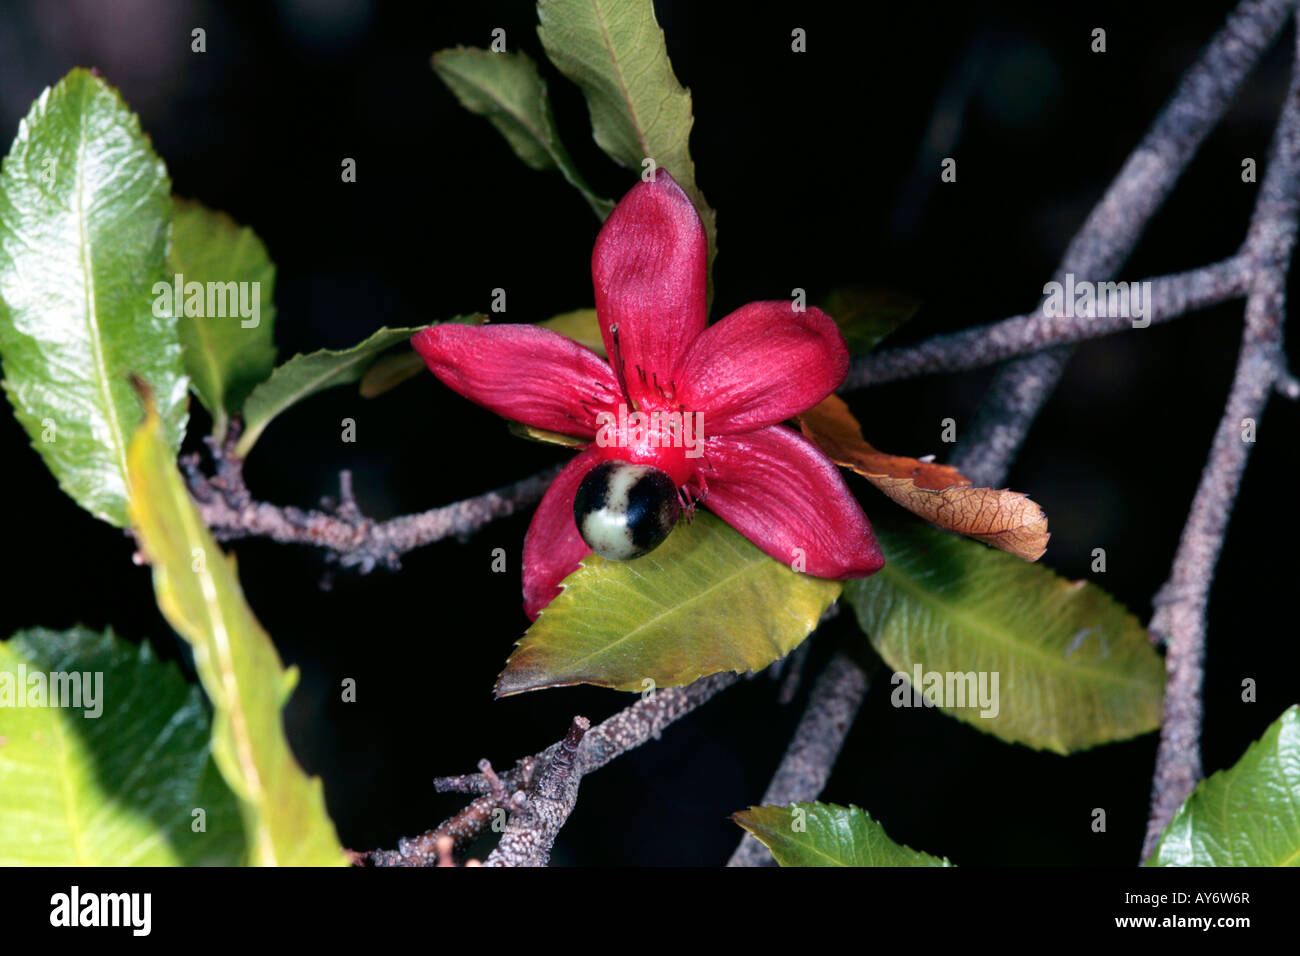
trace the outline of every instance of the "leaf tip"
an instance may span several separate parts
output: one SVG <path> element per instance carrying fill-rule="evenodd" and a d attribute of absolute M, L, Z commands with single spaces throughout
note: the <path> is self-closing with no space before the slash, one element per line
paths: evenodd
<path fill-rule="evenodd" d="M 517 650 L 507 661 L 504 668 L 495 681 L 493 687 L 493 694 L 494 700 L 516 695 L 545 686 L 534 679 L 529 669 L 518 665 Z"/>
<path fill-rule="evenodd" d="M 753 812 L 756 808 L 752 805 L 746 809 L 735 811 L 728 815 L 728 819 L 740 826 L 748 831 L 752 829 L 750 819 Z"/>

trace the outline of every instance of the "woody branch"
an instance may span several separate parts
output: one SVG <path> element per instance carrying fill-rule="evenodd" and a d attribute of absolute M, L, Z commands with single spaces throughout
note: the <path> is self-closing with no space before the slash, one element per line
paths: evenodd
<path fill-rule="evenodd" d="M 1255 437 L 1247 431 L 1255 427 L 1275 387 L 1287 377 L 1283 343 L 1286 280 L 1294 247 L 1300 203 L 1300 32 L 1298 28 L 1292 79 L 1271 147 L 1269 163 L 1242 253 L 1249 264 L 1251 275 L 1241 347 L 1231 389 L 1166 583 L 1154 601 L 1156 609 L 1149 626 L 1153 639 L 1167 645 L 1167 681 L 1160 744 L 1157 754 L 1151 809 L 1142 855 L 1145 860 L 1154 853 L 1160 834 L 1201 777 L 1200 747 L 1204 661 L 1209 593 L 1226 530 Z"/>
<path fill-rule="evenodd" d="M 1130 254 L 1150 218 L 1159 209 L 1203 141 L 1225 113 L 1251 69 L 1270 46 L 1295 4 L 1294 0 L 1243 0 L 1182 78 L 1177 89 L 1070 244 L 1054 278 L 1061 282 L 1068 273 L 1090 281 L 1110 280 Z M 1072 350 L 1069 345 L 1056 345 L 1003 365 L 949 462 L 979 485 L 1000 486 L 1039 411 L 1055 389 Z"/>

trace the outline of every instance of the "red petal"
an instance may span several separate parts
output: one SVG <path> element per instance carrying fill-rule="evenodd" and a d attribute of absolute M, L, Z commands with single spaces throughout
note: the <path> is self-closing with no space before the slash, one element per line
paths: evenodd
<path fill-rule="evenodd" d="M 705 434 L 716 435 L 748 431 L 780 422 L 812 407 L 838 387 L 846 375 L 850 355 L 835 322 L 817 308 L 795 311 L 790 301 L 770 301 L 747 304 L 711 326 L 695 341 L 682 361 L 678 381 L 678 399 L 685 408 L 703 412 Z"/>
<path fill-rule="evenodd" d="M 596 412 L 610 408 L 618 401 L 618 387 L 611 370 L 598 355 L 557 332 L 531 325 L 489 325 L 479 327 L 448 323 L 422 330 L 413 337 L 412 344 L 431 370 L 445 384 L 463 396 L 503 416 L 542 429 L 590 439 L 596 434 Z"/>
<path fill-rule="evenodd" d="M 865 515 L 844 482 L 837 468 L 812 444 L 784 426 L 774 426 L 750 433 L 711 439 L 706 456 L 714 472 L 708 472 L 705 505 L 770 556 L 788 565 L 795 565 L 801 549 L 803 556 L 803 571 L 813 576 L 839 579 L 865 577 L 880 569 L 885 561 Z"/>
<path fill-rule="evenodd" d="M 653 392 L 653 372 L 661 384 L 673 380 L 680 357 L 706 326 L 706 275 L 707 243 L 702 223 L 690 199 L 666 171 L 659 169 L 653 182 L 640 182 L 618 203 L 598 235 L 592 259 L 595 302 L 606 350 L 613 364 L 615 352 L 612 328 L 617 325 L 618 347 L 630 393 L 635 400 Z M 649 383 L 641 383 L 637 367 L 645 373 Z"/>
<path fill-rule="evenodd" d="M 601 460 L 598 447 L 592 446 L 578 454 L 556 477 L 543 497 L 526 534 L 523 553 L 523 588 L 525 612 L 532 621 L 560 592 L 559 583 L 577 568 L 580 562 L 591 550 L 579 534 L 573 516 L 574 499 L 578 486 L 589 470 Z"/>

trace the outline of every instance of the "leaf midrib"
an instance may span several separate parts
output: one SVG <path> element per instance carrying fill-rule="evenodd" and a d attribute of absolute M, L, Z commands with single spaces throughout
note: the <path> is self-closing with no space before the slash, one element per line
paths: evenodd
<path fill-rule="evenodd" d="M 84 186 L 85 146 L 87 137 L 86 124 L 88 103 L 85 92 L 79 115 L 79 130 L 77 152 L 77 172 L 75 188 L 75 213 L 77 218 L 79 251 L 83 273 L 83 288 L 85 292 L 85 317 L 96 374 L 98 388 L 112 438 L 113 448 L 125 490 L 129 497 L 130 483 L 126 455 L 126 444 L 108 380 L 102 340 L 99 333 L 99 318 L 89 237 L 87 237 L 84 204 Z"/>
<path fill-rule="evenodd" d="M 641 119 L 634 105 L 618 58 L 615 53 L 611 39 L 600 6 L 599 0 L 589 0 L 595 20 L 600 30 L 603 46 L 607 54 L 617 82 L 617 89 L 624 102 L 634 135 L 641 149 L 642 158 L 651 157 L 649 146 L 642 128 Z"/>
<path fill-rule="evenodd" d="M 838 867 L 844 867 L 853 865 L 845 860 L 828 853 L 812 842 L 797 844 L 792 840 L 788 840 L 786 845 L 793 844 L 793 849 L 796 853 L 801 850 L 809 852 L 827 861 L 831 864 Z M 760 840 L 767 848 L 776 857 L 772 846 L 764 841 Z M 771 839 L 777 840 L 781 839 L 772 835 L 770 831 L 766 831 Z M 752 829 L 750 833 L 759 839 Z"/>
<path fill-rule="evenodd" d="M 796 848 L 796 852 L 801 849 L 826 861 L 831 865 L 838 867 L 844 867 L 856 865 L 842 858 L 830 855 L 817 846 L 810 843 Z M 769 845 L 769 853 L 772 849 Z"/>

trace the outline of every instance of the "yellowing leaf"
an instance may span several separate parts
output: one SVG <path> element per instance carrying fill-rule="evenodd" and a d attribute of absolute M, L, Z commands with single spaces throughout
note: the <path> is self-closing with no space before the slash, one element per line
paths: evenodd
<path fill-rule="evenodd" d="M 660 548 L 632 562 L 614 562 L 592 554 L 564 582 L 564 590 L 540 615 L 519 643 L 497 683 L 496 694 L 502 696 L 541 688 L 587 683 L 629 691 L 686 684 L 720 671 L 757 671 L 790 652 L 815 628 L 823 612 L 840 594 L 841 583 L 800 574 L 771 558 L 714 515 L 699 510 L 691 522 L 682 521 Z"/>
<path fill-rule="evenodd" d="M 192 647 L 196 670 L 213 707 L 212 753 L 224 778 L 240 802 L 250 861 L 259 865 L 342 865 L 346 862 L 325 807 L 321 780 L 307 777 L 292 755 L 282 727 L 282 709 L 298 677 L 295 670 L 286 671 L 272 642 L 246 604 L 232 559 L 222 554 L 191 501 L 164 440 L 151 402 L 147 402 L 148 415 L 132 440 L 127 457 L 132 491 L 127 508 L 142 551 L 152 566 L 157 603 L 170 624 Z"/>
<path fill-rule="evenodd" d="M 880 452 L 863 439 L 860 426 L 842 399 L 833 395 L 800 416 L 801 429 L 831 460 L 860 474 L 901 506 L 939 526 L 967 535 L 1031 562 L 1043 555 L 1049 537 L 1046 518 L 1039 506 L 1021 492 L 976 487 L 953 467 Z"/>

